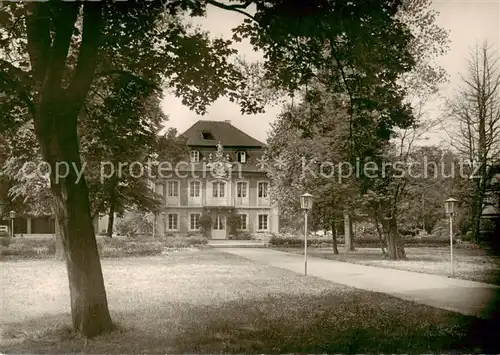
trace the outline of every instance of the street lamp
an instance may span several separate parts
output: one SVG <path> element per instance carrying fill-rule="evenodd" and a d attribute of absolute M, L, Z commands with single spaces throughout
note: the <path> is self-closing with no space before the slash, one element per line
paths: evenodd
<path fill-rule="evenodd" d="M 9 214 L 11 222 L 11 237 L 13 238 L 15 237 L 14 232 L 14 224 L 15 214 L 16 216 L 15 211 L 11 210 Z"/>
<path fill-rule="evenodd" d="M 165 237 L 166 235 L 167 227 L 166 212 L 164 211 L 162 212 L 163 226 L 163 236 Z"/>
<path fill-rule="evenodd" d="M 305 220 L 304 235 L 305 244 L 304 242 L 304 272 L 307 277 L 307 237 L 308 229 L 307 231 L 308 223 L 308 213 L 312 206 L 313 201 L 313 197 L 310 193 L 306 193 L 300 196 L 301 209 L 304 211 Z"/>
<path fill-rule="evenodd" d="M 449 218 L 450 240 L 450 263 L 451 275 L 453 278 L 454 274 L 453 251 L 453 218 L 456 216 L 457 212 L 457 207 L 456 207 L 458 200 L 457 200 L 453 198 L 449 198 L 449 199 L 445 201 L 445 211 Z"/>

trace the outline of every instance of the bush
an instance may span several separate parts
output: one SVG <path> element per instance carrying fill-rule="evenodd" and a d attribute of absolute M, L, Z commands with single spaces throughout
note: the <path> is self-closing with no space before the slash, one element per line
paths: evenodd
<path fill-rule="evenodd" d="M 11 257 L 15 259 L 37 259 L 53 257 L 55 255 L 56 245 L 54 238 L 15 238 L 11 240 L 10 248 L 2 247 L 1 251 L 1 255 L 2 259 L 5 257 Z"/>
<path fill-rule="evenodd" d="M 153 256 L 162 254 L 165 249 L 178 248 L 200 247 L 207 244 L 207 239 L 200 235 L 194 235 L 189 237 L 174 237 L 134 239 L 119 237 L 114 238 L 98 237 L 97 242 L 99 253 L 102 258 L 119 257 L 146 256 Z M 9 248 L 3 247 L 0 248 L 0 257 L 11 259 L 38 259 L 55 257 L 56 244 L 54 238 L 14 238 Z"/>
<path fill-rule="evenodd" d="M 449 220 L 445 218 L 438 221 L 436 223 L 433 229 L 431 234 L 433 238 L 440 239 L 446 239 L 446 241 L 449 237 Z"/>
<path fill-rule="evenodd" d="M 208 241 L 207 238 L 202 235 L 192 235 L 194 236 L 181 237 L 183 236 L 165 237 L 160 239 L 162 243 L 164 248 L 184 248 L 207 245 Z"/>
<path fill-rule="evenodd" d="M 403 241 L 404 245 L 408 247 L 444 247 L 449 245 L 449 240 L 440 238 L 429 238 L 424 240 L 416 237 L 411 238 L 405 238 Z M 269 242 L 270 245 L 275 247 L 292 248 L 304 247 L 304 239 L 296 236 L 292 237 L 272 236 Z M 308 246 L 321 248 L 322 247 L 330 247 L 332 244 L 332 240 L 323 238 L 308 238 Z M 355 247 L 365 247 L 376 248 L 380 247 L 379 242 L 373 240 L 355 239 L 354 243 Z"/>
<path fill-rule="evenodd" d="M 199 219 L 199 223 L 201 227 L 201 229 L 205 237 L 208 237 L 208 234 L 210 229 L 212 225 L 212 220 L 211 216 L 208 212 L 204 211 L 202 215 L 201 215 Z"/>
<path fill-rule="evenodd" d="M 11 243 L 11 239 L 9 235 L 0 235 L 0 246 L 5 247 L 9 247 L 10 243 Z"/>
<path fill-rule="evenodd" d="M 104 258 L 113 257 L 142 256 L 151 256 L 160 255 L 164 249 L 161 241 L 151 239 L 138 241 L 122 238 L 98 238 L 97 243 L 100 256 Z"/>
<path fill-rule="evenodd" d="M 153 231 L 153 226 L 152 222 L 148 220 L 144 214 L 138 214 L 131 217 L 125 218 L 121 218 L 116 221 L 115 226 L 116 233 L 120 236 L 124 236 L 132 238 L 148 236 L 152 235 Z"/>
<path fill-rule="evenodd" d="M 98 239 L 98 246 L 101 257 L 119 257 L 142 256 L 153 256 L 162 254 L 165 249 L 179 249 L 193 247 L 198 247 L 207 244 L 207 239 L 202 236 L 192 236 L 188 237 L 174 236 L 168 237 L 142 239 L 136 240 L 132 240 L 125 238 L 102 238 Z"/>
<path fill-rule="evenodd" d="M 234 239 L 237 240 L 253 240 L 254 238 L 254 237 L 251 233 L 247 232 L 238 232 L 240 233 L 236 234 Z"/>

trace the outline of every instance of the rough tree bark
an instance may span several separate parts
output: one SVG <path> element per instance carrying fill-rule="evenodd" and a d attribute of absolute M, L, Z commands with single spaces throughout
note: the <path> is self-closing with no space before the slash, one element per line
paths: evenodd
<path fill-rule="evenodd" d="M 384 257 L 387 257 L 387 253 L 385 249 L 385 244 L 386 242 L 382 231 L 380 227 L 380 223 L 378 214 L 378 210 L 376 210 L 374 216 L 374 223 L 376 228 L 379 241 L 382 253 Z"/>
<path fill-rule="evenodd" d="M 345 213 L 344 216 L 344 230 L 345 250 L 347 252 L 353 251 L 355 250 L 353 240 L 353 229 L 351 216 L 349 213 Z"/>
<path fill-rule="evenodd" d="M 77 129 L 78 115 L 95 73 L 101 29 L 102 3 L 96 2 L 83 4 L 83 28 L 78 60 L 70 84 L 64 88 L 62 77 L 65 71 L 69 47 L 76 20 L 81 8 L 82 3 L 60 3 L 61 8 L 54 34 L 51 37 L 51 10 L 52 2 L 32 2 L 26 4 L 26 24 L 29 52 L 33 76 L 36 81 L 38 95 L 31 109 L 34 119 L 36 135 L 41 147 L 42 158 L 51 165 L 51 187 L 55 200 L 55 209 L 62 237 L 67 269 L 70 293 L 72 321 L 74 330 L 85 337 L 92 337 L 112 329 L 113 325 L 110 317 L 102 272 L 91 215 L 87 184 L 84 177 L 78 181 L 75 169 L 81 170 Z M 71 167 L 66 177 L 55 176 L 55 168 L 58 163 L 66 163 Z"/>
<path fill-rule="evenodd" d="M 55 241 L 55 259 L 58 260 L 64 260 L 65 256 L 64 249 L 64 245 L 60 227 L 59 222 L 57 218 L 55 218 L 55 237 L 54 235 Z"/>
<path fill-rule="evenodd" d="M 333 253 L 336 255 L 340 254 L 339 253 L 337 243 L 337 232 L 338 232 L 336 224 L 336 220 L 335 219 L 331 221 L 332 242 L 333 249 Z"/>
<path fill-rule="evenodd" d="M 116 176 L 112 177 L 112 182 L 110 187 L 111 191 L 110 198 L 109 200 L 110 204 L 108 216 L 108 220 L 107 231 L 106 230 L 107 237 L 112 238 L 113 232 L 114 223 L 116 206 L 116 190 L 118 187 L 118 181 Z M 113 170 L 116 171 L 118 170 Z"/>
<path fill-rule="evenodd" d="M 400 237 L 398 230 L 397 222 L 396 218 L 392 217 L 387 220 L 384 224 L 386 231 L 386 236 L 388 253 L 388 257 L 393 260 L 406 260 L 406 256 L 403 243 Z"/>

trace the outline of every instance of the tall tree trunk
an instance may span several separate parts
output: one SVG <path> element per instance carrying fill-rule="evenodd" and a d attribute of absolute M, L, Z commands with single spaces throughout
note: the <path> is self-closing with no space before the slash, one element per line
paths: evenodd
<path fill-rule="evenodd" d="M 76 171 L 81 172 L 82 166 L 79 154 L 79 142 L 77 132 L 78 115 L 94 78 L 101 40 L 102 20 L 102 2 L 95 2 L 83 4 L 62 2 L 64 16 L 57 16 L 57 26 L 53 27 L 51 23 L 51 8 L 47 2 L 31 2 L 26 4 L 27 9 L 25 19 L 28 51 L 31 64 L 31 72 L 38 94 L 30 108 L 43 159 L 51 166 L 51 188 L 55 201 L 55 210 L 62 236 L 69 283 L 73 329 L 82 336 L 91 337 L 101 334 L 113 328 L 108 306 L 103 277 L 91 215 L 87 184 L 84 177 L 78 175 Z M 67 60 L 71 39 L 74 33 L 75 24 L 80 13 L 83 13 L 82 35 L 77 62 L 71 76 L 71 83 L 63 83 L 64 73 L 68 69 Z M 55 176 L 61 164 L 66 164 L 61 176 Z"/>
<path fill-rule="evenodd" d="M 110 207 L 109 211 L 108 220 L 107 233 L 107 237 L 112 238 L 113 232 L 114 222 L 114 220 L 115 212 L 113 203 Z"/>
<path fill-rule="evenodd" d="M 332 240 L 333 252 L 336 255 L 340 254 L 339 253 L 337 245 L 337 231 L 336 220 L 332 220 L 331 223 Z"/>
<path fill-rule="evenodd" d="M 392 217 L 385 224 L 387 232 L 387 239 L 388 255 L 390 259 L 395 260 L 405 260 L 406 258 L 403 242 L 400 237 L 398 230 L 396 218 Z"/>
<path fill-rule="evenodd" d="M 344 231 L 345 247 L 345 251 L 348 252 L 353 251 L 355 250 L 353 240 L 353 229 L 351 216 L 349 213 L 345 213 L 344 216 Z"/>
<path fill-rule="evenodd" d="M 110 198 L 109 200 L 110 204 L 108 218 L 108 224 L 106 234 L 107 232 L 107 237 L 112 238 L 113 232 L 114 223 L 116 206 L 116 190 L 118 187 L 118 180 L 116 176 L 115 175 L 112 179 L 110 187 Z M 118 167 L 115 167 L 115 171 L 117 171 Z"/>
<path fill-rule="evenodd" d="M 64 260 L 65 255 L 64 250 L 64 246 L 63 239 L 60 226 L 59 223 L 57 216 L 55 219 L 55 259 L 58 260 Z"/>
<path fill-rule="evenodd" d="M 113 326 L 109 312 L 105 287 L 90 210 L 90 204 L 88 194 L 88 189 L 84 176 L 79 181 L 75 171 L 81 171 L 82 165 L 80 161 L 76 122 L 78 112 L 72 109 L 63 101 L 58 105 L 54 105 L 55 110 L 49 108 L 39 116 L 39 139 L 41 143 L 43 157 L 52 167 L 51 183 L 56 205 L 56 213 L 63 243 L 67 269 L 70 292 L 72 321 L 74 330 L 86 337 L 92 337 L 112 329 Z M 55 176 L 55 165 L 61 162 L 69 163 L 70 168 L 66 177 Z"/>
<path fill-rule="evenodd" d="M 378 211 L 375 211 L 374 222 L 376 229 L 380 245 L 383 256 L 386 257 L 387 255 L 384 244 L 385 242 L 384 237 L 382 231 L 380 227 L 379 220 Z"/>

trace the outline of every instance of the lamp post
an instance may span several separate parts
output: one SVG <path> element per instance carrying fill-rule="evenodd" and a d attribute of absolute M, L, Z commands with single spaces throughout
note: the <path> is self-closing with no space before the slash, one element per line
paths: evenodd
<path fill-rule="evenodd" d="M 453 219 L 456 215 L 456 207 L 458 200 L 457 200 L 453 198 L 449 198 L 449 199 L 445 201 L 445 211 L 449 218 L 450 240 L 450 267 L 451 277 L 455 276 L 454 275 L 453 249 Z"/>
<path fill-rule="evenodd" d="M 15 237 L 14 230 L 14 223 L 15 215 L 15 211 L 11 210 L 9 214 L 11 223 L 11 237 L 13 238 Z"/>
<path fill-rule="evenodd" d="M 164 238 L 166 236 L 167 226 L 166 216 L 166 212 L 162 212 L 163 226 L 163 234 Z"/>
<path fill-rule="evenodd" d="M 304 248 L 304 273 L 306 277 L 307 275 L 307 245 L 308 223 L 308 213 L 312 206 L 313 198 L 312 194 L 306 193 L 302 195 L 301 194 L 300 199 L 301 207 L 304 212 L 305 221 L 304 232 L 304 241 L 305 239 Z"/>

